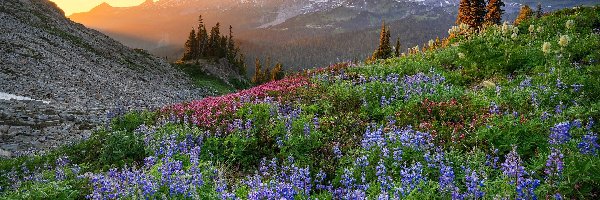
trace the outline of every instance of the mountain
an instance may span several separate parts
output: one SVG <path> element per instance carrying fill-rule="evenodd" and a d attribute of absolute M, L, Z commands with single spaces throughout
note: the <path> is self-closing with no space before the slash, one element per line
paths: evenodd
<path fill-rule="evenodd" d="M 87 140 L 40 155 L 28 155 L 12 159 L 0 159 L 0 199 L 235 199 L 244 200 L 325 199 L 331 200 L 354 199 L 599 199 L 600 195 L 600 153 L 598 134 L 600 127 L 600 6 L 565 9 L 514 25 L 491 25 L 480 31 L 454 30 L 444 41 L 422 51 L 414 51 L 407 55 L 365 63 L 342 63 L 310 70 L 230 94 L 169 105 L 149 113 L 130 112 L 106 130 L 97 131 Z"/>
<path fill-rule="evenodd" d="M 127 47 L 99 32 L 65 18 L 64 14 L 55 4 L 45 0 L 3 0 L 0 6 L 0 70 L 0 92 L 45 101 L 13 101 L 8 98 L 0 98 L 0 149 L 13 151 L 26 149 L 28 147 L 45 147 L 63 139 L 66 135 L 81 134 L 106 121 L 107 112 L 121 107 L 137 109 L 159 107 L 168 103 L 204 97 L 208 92 L 203 89 L 197 89 L 185 74 L 174 69 L 165 61 L 149 54 L 144 50 Z M 111 10 L 110 6 L 102 4 L 96 10 Z"/>
<path fill-rule="evenodd" d="M 149 0 L 137 6 L 123 8 L 111 7 L 105 3 L 87 12 L 73 14 L 68 18 L 101 31 L 131 47 L 146 49 L 153 54 L 174 61 L 181 55 L 183 44 L 190 29 L 197 26 L 197 18 L 201 13 L 205 21 L 210 27 L 218 21 L 226 25 L 231 24 L 234 28 L 234 33 L 247 57 L 247 62 L 252 63 L 255 58 L 264 58 L 269 56 L 288 67 L 303 68 L 326 65 L 339 60 L 363 59 L 372 52 L 378 40 L 375 29 L 379 28 L 383 20 L 391 24 L 403 24 L 392 28 L 392 34 L 399 36 L 405 47 L 422 44 L 437 36 L 443 36 L 454 23 L 459 0 L 221 0 L 162 0 L 155 2 Z M 505 20 L 511 21 L 515 18 L 520 6 L 526 3 L 534 8 L 538 1 L 524 0 L 508 0 L 506 8 Z M 595 4 L 593 0 L 574 1 L 544 0 L 544 10 L 548 11 L 581 4 Z M 328 53 L 305 53 L 318 49 Z M 362 45 L 347 46 L 349 40 Z M 341 36 L 350 37 L 342 40 L 334 39 Z M 310 57 L 310 59 L 295 59 L 299 57 Z M 357 52 L 345 54 L 350 49 Z M 418 20 L 419 24 L 413 24 Z M 348 48 L 356 46 L 360 48 Z"/>

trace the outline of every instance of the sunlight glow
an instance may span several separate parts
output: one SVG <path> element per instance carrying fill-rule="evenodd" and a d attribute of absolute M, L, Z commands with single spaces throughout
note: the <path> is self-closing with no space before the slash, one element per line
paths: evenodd
<path fill-rule="evenodd" d="M 104 2 L 105 2 L 114 7 L 126 7 L 138 5 L 144 2 L 146 0 L 49 0 L 54 2 L 64 11 L 66 16 L 69 16 L 74 13 L 86 12 L 99 5 Z"/>

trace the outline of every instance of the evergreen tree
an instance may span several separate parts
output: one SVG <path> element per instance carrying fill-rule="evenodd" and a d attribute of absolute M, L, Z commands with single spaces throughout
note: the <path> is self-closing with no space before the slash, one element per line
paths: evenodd
<path fill-rule="evenodd" d="M 220 47 L 221 41 L 220 30 L 220 23 L 218 23 L 212 28 L 211 29 L 208 44 L 208 57 L 218 57 L 220 52 L 221 52 Z"/>
<path fill-rule="evenodd" d="M 192 27 L 192 29 L 187 40 L 185 44 L 184 54 L 181 60 L 187 61 L 185 60 L 191 60 L 195 58 L 194 56 L 198 53 L 196 52 L 197 48 L 197 40 L 195 31 Z"/>
<path fill-rule="evenodd" d="M 472 21 L 469 25 L 474 28 L 480 28 L 483 24 L 487 11 L 486 10 L 486 5 L 485 0 L 471 0 L 471 17 Z"/>
<path fill-rule="evenodd" d="M 271 72 L 271 80 L 280 80 L 284 78 L 284 74 L 283 67 L 281 63 L 277 63 Z"/>
<path fill-rule="evenodd" d="M 532 17 L 533 16 L 533 12 L 531 8 L 527 5 L 525 5 L 521 7 L 518 17 L 515 20 L 514 24 L 517 25 L 526 20 Z"/>
<path fill-rule="evenodd" d="M 372 59 L 384 59 L 389 58 L 391 57 L 393 52 L 392 48 L 390 44 L 390 32 L 386 26 L 385 27 L 385 22 L 383 22 L 381 31 L 380 36 L 380 41 L 379 46 L 375 51 L 373 54 Z"/>
<path fill-rule="evenodd" d="M 236 49 L 235 44 L 233 38 L 232 27 L 230 24 L 229 31 L 229 36 L 227 40 L 227 55 L 229 60 L 231 61 L 235 58 L 238 49 Z"/>
<path fill-rule="evenodd" d="M 456 21 L 456 25 L 467 24 L 472 20 L 470 20 L 471 6 L 471 1 L 469 0 L 460 0 L 459 6 L 457 19 Z"/>
<path fill-rule="evenodd" d="M 536 17 L 537 18 L 541 18 L 543 15 L 542 5 L 543 4 L 539 3 L 537 4 Z"/>
<path fill-rule="evenodd" d="M 199 18 L 199 22 L 197 34 L 198 46 L 198 58 L 203 58 L 207 56 L 208 35 L 206 28 L 203 22 L 202 15 L 200 15 Z"/>
<path fill-rule="evenodd" d="M 400 52 L 401 46 L 399 38 L 397 38 L 395 47 L 395 51 L 394 56 L 396 57 L 400 57 L 401 55 L 401 50 Z"/>
<path fill-rule="evenodd" d="M 262 79 L 261 84 L 264 83 L 266 83 L 272 81 L 271 78 L 271 70 L 269 66 L 267 65 L 265 65 L 265 67 L 264 71 L 261 75 Z"/>
<path fill-rule="evenodd" d="M 226 36 L 221 36 L 220 41 L 218 47 L 219 51 L 218 54 L 217 59 L 227 57 L 227 51 L 228 37 Z"/>
<path fill-rule="evenodd" d="M 256 57 L 255 64 L 255 71 L 254 75 L 252 79 L 252 81 L 255 85 L 259 85 L 263 79 L 262 76 L 262 67 L 259 59 L 257 58 Z"/>
<path fill-rule="evenodd" d="M 501 23 L 503 13 L 504 15 L 504 10 L 501 8 L 505 6 L 505 4 L 501 1 L 503 0 L 490 0 L 486 8 L 487 9 L 487 13 L 485 16 L 484 20 L 484 24 L 489 25 L 500 25 Z"/>
<path fill-rule="evenodd" d="M 242 76 L 246 77 L 247 71 L 246 69 L 247 67 L 245 63 L 245 56 L 244 54 L 240 54 L 239 58 L 236 64 L 238 67 L 238 73 Z"/>

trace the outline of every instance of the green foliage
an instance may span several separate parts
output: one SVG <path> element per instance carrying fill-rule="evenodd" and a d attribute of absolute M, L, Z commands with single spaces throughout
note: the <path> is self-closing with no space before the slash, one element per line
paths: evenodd
<path fill-rule="evenodd" d="M 114 131 L 109 133 L 104 134 L 94 135 L 97 137 L 102 135 L 103 144 L 101 147 L 100 154 L 98 158 L 99 165 L 105 168 L 116 167 L 121 167 L 127 164 L 136 163 L 141 163 L 146 156 L 147 156 L 144 147 L 144 143 L 141 136 L 136 133 L 121 131 Z"/>
<path fill-rule="evenodd" d="M 125 114 L 125 115 L 114 118 L 111 121 L 111 128 L 114 130 L 121 131 L 132 132 L 138 128 L 142 124 L 148 125 L 152 124 L 156 121 L 157 113 L 153 112 L 145 111 L 137 112 L 133 111 L 135 112 L 130 112 Z"/>
<path fill-rule="evenodd" d="M 73 187 L 73 185 L 76 180 L 69 180 L 67 181 L 61 181 L 39 182 L 33 182 L 27 183 L 16 191 L 12 191 L 0 196 L 0 199 L 4 199 L 8 200 L 15 199 L 78 199 L 84 198 L 85 194 L 78 188 Z"/>

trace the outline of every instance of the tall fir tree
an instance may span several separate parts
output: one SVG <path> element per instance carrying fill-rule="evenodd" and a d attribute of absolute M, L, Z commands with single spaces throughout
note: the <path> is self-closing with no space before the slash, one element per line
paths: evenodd
<path fill-rule="evenodd" d="M 456 21 L 456 25 L 467 24 L 469 24 L 470 19 L 471 7 L 471 1 L 469 0 L 460 0 L 458 11 L 457 19 Z"/>
<path fill-rule="evenodd" d="M 521 7 L 518 17 L 515 19 L 514 24 L 517 25 L 518 25 L 525 20 L 526 20 L 532 17 L 533 16 L 533 12 L 531 8 L 527 5 L 525 5 Z"/>
<path fill-rule="evenodd" d="M 537 6 L 536 14 L 536 18 L 541 18 L 543 16 L 544 12 L 542 8 L 542 4 L 540 3 L 538 3 Z"/>
<path fill-rule="evenodd" d="M 269 66 L 267 65 L 266 64 L 264 71 L 261 76 L 262 77 L 261 84 L 264 83 L 266 83 L 272 81 L 271 78 L 271 70 Z"/>
<path fill-rule="evenodd" d="M 211 28 L 208 44 L 208 48 L 207 49 L 209 58 L 210 57 L 218 57 L 221 51 L 220 48 L 221 42 L 220 29 L 220 23 L 216 23 L 216 25 L 215 26 Z"/>
<path fill-rule="evenodd" d="M 238 73 L 243 76 L 245 77 L 247 73 L 247 67 L 245 63 L 245 56 L 244 54 L 240 54 L 239 58 L 236 64 L 238 67 Z"/>
<path fill-rule="evenodd" d="M 256 85 L 262 84 L 261 83 L 263 79 L 262 74 L 262 67 L 259 59 L 257 58 L 256 57 L 255 64 L 255 69 L 254 76 L 252 78 L 252 82 Z"/>
<path fill-rule="evenodd" d="M 390 32 L 386 26 L 384 21 L 382 24 L 382 28 L 380 34 L 380 39 L 379 46 L 375 51 L 373 54 L 372 59 L 384 59 L 389 58 L 392 56 L 393 52 L 392 48 L 390 44 Z"/>
<path fill-rule="evenodd" d="M 395 51 L 394 56 L 396 57 L 400 57 L 401 55 L 401 45 L 400 40 L 398 37 L 396 40 L 396 44 L 394 49 Z"/>
<path fill-rule="evenodd" d="M 193 27 L 186 42 L 184 48 L 184 54 L 182 58 L 182 60 L 186 61 L 187 60 L 191 60 L 195 59 L 195 55 L 197 55 L 197 51 L 196 53 L 197 47 L 197 40 L 195 30 Z"/>
<path fill-rule="evenodd" d="M 271 80 L 279 80 L 283 79 L 285 75 L 284 74 L 283 67 L 281 63 L 277 63 L 274 67 L 272 71 L 271 72 Z"/>
<path fill-rule="evenodd" d="M 501 8 L 505 6 L 504 1 L 500 0 L 490 0 L 487 6 L 486 7 L 487 12 L 484 19 L 484 24 L 489 25 L 500 25 L 501 23 L 503 13 L 504 15 L 504 10 Z"/>
<path fill-rule="evenodd" d="M 198 48 L 198 58 L 202 58 L 206 57 L 207 52 L 208 38 L 208 34 L 202 18 L 202 15 L 200 15 L 199 18 L 199 23 L 197 32 Z"/>
<path fill-rule="evenodd" d="M 460 0 L 458 14 L 456 23 L 457 25 L 464 24 L 468 25 L 468 26 L 476 29 L 482 26 L 486 13 L 486 7 L 485 0 Z"/>
<path fill-rule="evenodd" d="M 475 29 L 480 28 L 483 24 L 486 13 L 487 13 L 485 0 L 471 0 L 471 20 L 472 20 L 469 25 Z"/>

